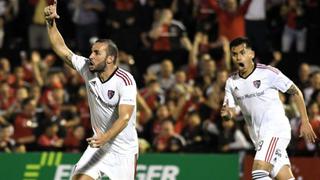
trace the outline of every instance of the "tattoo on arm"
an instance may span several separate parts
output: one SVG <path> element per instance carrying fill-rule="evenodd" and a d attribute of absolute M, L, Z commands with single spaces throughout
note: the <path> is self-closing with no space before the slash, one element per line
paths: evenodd
<path fill-rule="evenodd" d="M 72 55 L 74 54 L 70 53 L 67 53 L 65 56 L 64 61 L 67 65 L 74 69 L 74 67 L 71 61 L 72 61 Z"/>
<path fill-rule="evenodd" d="M 53 25 L 53 20 L 48 20 L 50 19 L 46 20 L 47 25 L 50 27 L 54 26 Z"/>
<path fill-rule="evenodd" d="M 65 58 L 67 61 L 71 61 L 72 59 L 72 55 L 73 54 L 69 53 L 65 56 Z"/>
<path fill-rule="evenodd" d="M 291 95 L 298 94 L 298 89 L 294 84 L 285 92 Z"/>

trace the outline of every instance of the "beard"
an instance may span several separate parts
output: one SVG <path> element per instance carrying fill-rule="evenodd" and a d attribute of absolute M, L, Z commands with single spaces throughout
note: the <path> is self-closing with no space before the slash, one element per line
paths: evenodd
<path fill-rule="evenodd" d="M 106 66 L 105 62 L 103 61 L 95 65 L 91 65 L 92 68 L 91 69 L 89 65 L 89 68 L 90 72 L 94 73 L 97 72 L 103 72 L 105 70 Z"/>

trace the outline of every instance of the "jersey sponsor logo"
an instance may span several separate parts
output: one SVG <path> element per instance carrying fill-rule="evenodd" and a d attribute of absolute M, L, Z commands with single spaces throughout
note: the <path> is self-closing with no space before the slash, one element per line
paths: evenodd
<path fill-rule="evenodd" d="M 107 94 L 109 99 L 110 99 L 114 96 L 115 92 L 116 91 L 110 90 L 108 90 Z"/>
<path fill-rule="evenodd" d="M 180 174 L 180 167 L 175 165 L 171 165 L 153 164 L 148 165 L 146 164 L 138 164 L 137 166 L 137 170 L 136 179 L 139 180 L 149 180 L 153 179 L 170 180 L 178 179 L 178 177 Z M 72 176 L 73 172 L 72 171 L 74 170 L 73 165 L 69 164 L 59 164 L 56 169 L 54 176 L 54 180 L 68 179 Z M 102 179 L 108 179 L 105 175 Z M 32 178 L 27 178 L 30 179 Z"/>
<path fill-rule="evenodd" d="M 264 91 L 260 92 L 257 92 L 249 94 L 246 94 L 242 96 L 236 96 L 237 101 L 238 100 L 242 100 L 250 98 L 258 97 L 264 95 Z"/>
<path fill-rule="evenodd" d="M 136 179 L 139 180 L 152 180 L 150 179 L 172 180 L 179 179 L 178 177 L 180 173 L 180 169 L 179 166 L 174 165 L 170 165 L 152 164 L 148 165 L 144 164 L 140 164 L 137 166 L 137 170 Z"/>
<path fill-rule="evenodd" d="M 261 84 L 261 80 L 257 80 L 253 81 L 253 83 L 254 87 L 259 88 Z"/>

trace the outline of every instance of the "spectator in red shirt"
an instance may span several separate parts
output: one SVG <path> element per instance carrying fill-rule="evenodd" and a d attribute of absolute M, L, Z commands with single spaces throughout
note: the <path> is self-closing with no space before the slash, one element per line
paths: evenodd
<path fill-rule="evenodd" d="M 137 1 L 133 0 L 115 0 L 107 2 L 110 3 L 106 5 L 107 9 L 108 17 L 106 22 L 109 26 L 108 28 L 110 31 L 110 38 L 114 40 L 120 49 L 130 53 L 135 53 L 137 49 L 138 45 L 139 38 L 137 28 L 137 24 L 139 19 L 137 17 L 138 10 Z"/>
<path fill-rule="evenodd" d="M 10 62 L 8 58 L 0 58 L 0 81 L 2 81 L 11 82 L 13 77 L 13 75 L 11 73 L 11 66 Z"/>
<path fill-rule="evenodd" d="M 80 123 L 82 127 L 84 127 L 86 135 L 86 137 L 91 135 L 92 133 L 91 123 L 90 120 L 90 112 L 88 103 L 87 99 L 87 95 L 86 91 L 85 86 L 81 86 L 78 91 L 78 95 L 77 93 L 78 99 L 76 105 L 77 111 L 80 119 Z"/>
<path fill-rule="evenodd" d="M 153 142 L 154 150 L 157 152 L 181 152 L 186 144 L 186 143 L 183 137 L 180 135 L 174 132 L 174 127 L 173 122 L 169 120 L 166 120 L 161 123 L 161 130 L 159 134 L 158 134 Z"/>
<path fill-rule="evenodd" d="M 35 147 L 36 137 L 34 131 L 34 129 L 38 126 L 38 122 L 35 115 L 36 115 L 36 110 L 37 104 L 35 100 L 31 98 L 28 98 L 22 101 L 22 111 L 16 117 L 14 121 L 14 131 L 15 129 L 14 136 L 13 136 L 16 141 L 21 144 L 25 144 L 27 148 L 27 150 L 33 150 Z"/>
<path fill-rule="evenodd" d="M 283 17 L 285 21 L 285 25 L 282 36 L 282 51 L 288 53 L 290 50 L 294 42 L 295 44 L 297 53 L 304 53 L 306 50 L 307 29 L 306 22 L 306 14 L 305 9 L 302 5 L 302 3 L 298 0 L 289 0 L 282 6 L 281 10 L 281 14 Z"/>
<path fill-rule="evenodd" d="M 154 22 L 154 23 L 153 27 L 149 33 L 149 37 L 153 40 L 153 50 L 156 51 L 168 51 L 173 50 L 180 49 L 184 47 L 182 42 L 187 40 L 186 31 L 185 26 L 179 21 L 173 19 L 173 14 L 171 10 L 169 9 L 165 9 L 160 12 L 160 16 L 158 20 L 159 21 Z"/>
<path fill-rule="evenodd" d="M 7 123 L 8 124 L 2 124 L 0 127 L 0 152 L 25 152 L 25 148 L 24 145 L 18 144 L 16 142 L 12 137 L 14 132 L 13 126 L 11 124 Z"/>
<path fill-rule="evenodd" d="M 245 36 L 245 24 L 244 15 L 245 15 L 250 3 L 251 3 L 251 0 L 246 0 L 242 5 L 238 5 L 236 0 L 224 0 L 221 8 L 216 0 L 210 0 L 211 7 L 213 8 L 217 15 L 219 31 L 219 36 L 225 36 L 230 41 L 236 38 L 236 37 Z"/>
<path fill-rule="evenodd" d="M 63 144 L 63 139 L 59 138 L 57 134 L 59 130 L 59 125 L 54 122 L 47 124 L 47 126 L 45 128 L 45 132 L 42 134 L 40 136 L 37 142 L 40 149 L 47 150 L 56 150 L 60 148 L 62 148 Z"/>
<path fill-rule="evenodd" d="M 65 149 L 65 151 L 70 152 L 82 152 L 84 151 L 86 147 L 85 139 L 85 129 L 80 125 L 79 125 L 72 128 L 68 129 L 67 135 L 64 141 L 63 145 Z"/>
<path fill-rule="evenodd" d="M 14 101 L 6 111 L 5 115 L 8 117 L 12 117 L 11 116 L 21 112 L 22 110 L 21 105 L 22 107 L 22 102 L 29 97 L 29 94 L 27 88 L 23 87 L 21 87 L 16 90 L 15 97 Z"/>
<path fill-rule="evenodd" d="M 10 83 L 11 86 L 16 88 L 23 87 L 27 87 L 31 85 L 26 81 L 25 80 L 25 72 L 23 68 L 24 67 L 19 66 L 14 68 L 14 77 Z"/>
<path fill-rule="evenodd" d="M 143 137 L 147 139 L 150 142 L 152 142 L 156 136 L 158 136 L 161 130 L 162 123 L 167 120 L 173 121 L 172 116 L 167 106 L 168 105 L 159 105 L 155 113 L 155 115 L 151 120 L 147 122 L 144 127 L 146 130 L 145 129 L 145 134 L 143 134 Z"/>
<path fill-rule="evenodd" d="M 160 103 L 160 100 L 162 96 L 163 98 L 163 93 L 160 86 L 159 82 L 153 78 L 149 80 L 148 81 L 146 87 L 143 88 L 139 90 L 140 94 L 145 100 L 148 105 L 153 111 L 156 110 Z"/>
<path fill-rule="evenodd" d="M 0 111 L 4 111 L 8 110 L 9 107 L 15 102 L 14 89 L 11 88 L 7 82 L 3 81 L 4 82 L 0 82 Z"/>

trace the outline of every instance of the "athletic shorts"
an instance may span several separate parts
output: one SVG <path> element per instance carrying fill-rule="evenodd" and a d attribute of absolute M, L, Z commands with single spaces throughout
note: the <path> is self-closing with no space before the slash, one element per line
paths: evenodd
<path fill-rule="evenodd" d="M 287 154 L 286 149 L 290 141 L 291 140 L 287 138 L 275 137 L 266 137 L 260 141 L 256 150 L 256 154 L 254 160 L 258 160 L 267 162 L 273 165 L 273 168 L 270 174 L 273 177 L 275 177 L 283 166 L 286 165 L 290 166 L 290 162 Z"/>
<path fill-rule="evenodd" d="M 95 179 L 99 179 L 106 175 L 111 180 L 134 180 L 136 165 L 137 159 L 137 155 L 123 155 L 112 152 L 107 151 L 106 149 L 100 148 L 91 148 L 89 145 L 88 147 L 80 159 L 74 167 L 72 173 L 71 177 L 77 174 L 84 174 L 89 176 Z"/>

